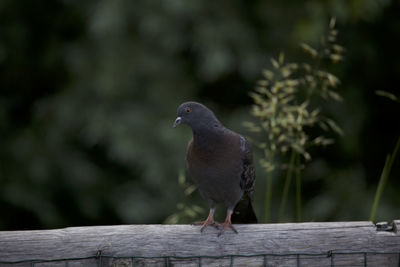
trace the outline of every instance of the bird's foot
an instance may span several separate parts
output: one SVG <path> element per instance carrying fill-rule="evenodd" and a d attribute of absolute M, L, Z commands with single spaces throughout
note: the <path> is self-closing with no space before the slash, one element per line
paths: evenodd
<path fill-rule="evenodd" d="M 207 220 L 199 222 L 195 222 L 191 225 L 200 225 L 202 226 L 200 230 L 200 232 L 204 232 L 202 231 L 208 226 L 212 226 L 218 229 L 219 229 L 219 224 L 212 219 L 210 219 L 208 218 Z"/>
<path fill-rule="evenodd" d="M 238 232 L 235 228 L 229 220 L 229 222 L 227 221 L 223 223 L 220 223 L 217 225 L 222 226 L 222 230 L 219 232 L 218 236 L 221 236 L 225 231 L 228 227 L 232 229 L 234 233 L 238 234 Z"/>
<path fill-rule="evenodd" d="M 228 227 L 232 229 L 234 233 L 236 233 L 237 234 L 238 232 L 232 224 L 231 219 L 231 217 L 232 211 L 230 211 L 228 210 L 227 216 L 225 222 L 223 223 L 219 223 L 220 226 L 222 226 L 222 229 L 218 235 L 219 236 L 221 236 L 225 231 Z"/>
<path fill-rule="evenodd" d="M 208 226 L 212 226 L 217 228 L 218 230 L 218 222 L 217 224 L 214 220 L 214 212 L 215 208 L 211 208 L 209 214 L 209 215 L 206 220 L 201 222 L 196 222 L 192 224 L 195 225 L 200 225 L 202 226 L 200 230 L 200 232 L 204 232 L 202 231 Z"/>

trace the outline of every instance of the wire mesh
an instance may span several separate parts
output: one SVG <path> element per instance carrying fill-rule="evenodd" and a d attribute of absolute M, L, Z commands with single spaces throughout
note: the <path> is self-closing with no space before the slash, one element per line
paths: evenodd
<path fill-rule="evenodd" d="M 338 256 L 345 255 L 361 255 L 363 259 L 363 262 L 361 266 L 368 266 L 368 255 L 397 255 L 397 266 L 400 267 L 400 252 L 376 252 L 356 251 L 358 252 L 350 251 L 346 252 L 342 251 L 333 251 L 313 253 L 265 253 L 246 255 L 237 254 L 233 255 L 209 255 L 177 256 L 173 255 L 169 256 L 115 256 L 103 254 L 101 250 L 98 250 L 95 255 L 84 257 L 49 259 L 34 259 L 15 261 L 4 261 L 0 259 L 0 265 L 10 264 L 9 265 L 26 263 L 33 267 L 42 263 L 59 263 L 64 262 L 64 266 L 68 267 L 70 263 L 75 261 L 89 260 L 91 259 L 96 261 L 99 267 L 103 266 L 104 260 L 107 259 L 129 259 L 131 262 L 131 266 L 135 266 L 135 261 L 141 259 L 158 259 L 163 260 L 165 267 L 174 266 L 171 263 L 171 259 L 192 259 L 197 261 L 199 267 L 203 266 L 203 259 L 229 259 L 229 266 L 234 266 L 236 258 L 242 257 L 240 258 L 263 257 L 263 266 L 269 266 L 269 259 L 272 257 L 286 257 L 290 256 L 295 258 L 296 263 L 295 266 L 301 266 L 301 261 L 310 257 L 325 257 L 330 258 L 330 265 L 331 267 L 335 266 L 335 260 Z"/>

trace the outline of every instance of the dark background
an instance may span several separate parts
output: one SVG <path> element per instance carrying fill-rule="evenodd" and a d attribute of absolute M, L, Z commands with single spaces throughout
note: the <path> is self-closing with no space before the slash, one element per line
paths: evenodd
<path fill-rule="evenodd" d="M 392 152 L 400 131 L 400 104 L 376 95 L 375 90 L 386 90 L 398 95 L 400 80 L 400 6 L 398 1 L 385 0 L 273 1 L 187 1 L 183 0 L 137 1 L 59 1 L 1 0 L 0 8 L 0 230 L 50 228 L 83 225 L 149 223 L 160 223 L 177 210 L 175 206 L 185 198 L 178 184 L 178 172 L 185 169 L 185 152 L 191 133 L 187 127 L 172 129 L 178 104 L 188 100 L 198 101 L 210 106 L 226 126 L 245 135 L 247 131 L 241 124 L 250 118 L 251 99 L 248 95 L 264 68 L 271 68 L 270 57 L 276 57 L 284 50 L 287 61 L 295 61 L 302 57 L 298 43 L 318 44 L 321 35 L 325 32 L 331 16 L 335 16 L 340 33 L 338 42 L 346 48 L 345 61 L 335 67 L 333 73 L 341 79 L 339 90 L 345 101 L 327 106 L 328 112 L 345 131 L 344 137 L 335 136 L 336 143 L 326 148 L 311 150 L 313 159 L 303 173 L 303 221 L 368 220 L 374 195 L 386 155 Z M 376 220 L 400 219 L 400 162 L 397 158 L 380 203 Z M 256 210 L 260 216 L 263 210 L 265 175 L 261 167 L 257 165 Z M 274 181 L 273 218 L 275 222 L 283 183 L 278 175 Z M 292 188 L 285 221 L 294 221 L 294 201 Z M 207 210 L 207 204 L 195 194 L 191 199 Z M 261 154 L 256 150 L 256 163 Z"/>

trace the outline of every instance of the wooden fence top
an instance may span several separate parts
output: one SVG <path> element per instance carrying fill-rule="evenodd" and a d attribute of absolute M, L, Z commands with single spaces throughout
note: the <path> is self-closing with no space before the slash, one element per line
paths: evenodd
<path fill-rule="evenodd" d="M 379 229 L 371 222 L 362 221 L 356 222 L 329 222 L 235 225 L 239 233 L 235 234 L 229 229 L 219 237 L 216 229 L 209 227 L 201 234 L 199 226 L 183 225 L 129 225 L 107 226 L 73 227 L 63 229 L 23 231 L 0 231 L 0 265 L 5 267 L 7 262 L 33 263 L 38 267 L 46 261 L 56 260 L 60 266 L 66 266 L 64 259 L 77 263 L 79 259 L 86 260 L 85 266 L 98 266 L 98 259 L 104 259 L 99 266 L 128 266 L 146 264 L 145 259 L 149 260 L 156 265 L 160 262 L 170 264 L 186 266 L 198 266 L 202 261 L 205 266 L 212 266 L 229 265 L 234 261 L 234 266 L 268 265 L 277 266 L 299 262 L 306 265 L 317 259 L 320 266 L 330 266 L 351 264 L 355 262 L 366 260 L 369 266 L 398 266 L 400 250 L 400 220 L 396 220 L 386 228 Z M 126 263 L 118 265 L 118 260 Z"/>

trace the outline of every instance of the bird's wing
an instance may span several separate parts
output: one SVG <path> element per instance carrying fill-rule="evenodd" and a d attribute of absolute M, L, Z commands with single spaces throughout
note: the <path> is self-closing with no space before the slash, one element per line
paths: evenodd
<path fill-rule="evenodd" d="M 240 148 L 242 153 L 242 157 L 243 171 L 241 175 L 241 188 L 242 188 L 244 192 L 243 197 L 249 197 L 252 199 L 254 191 L 255 181 L 255 171 L 253 163 L 252 153 L 252 149 L 250 144 L 247 139 L 242 136 L 240 136 Z"/>

